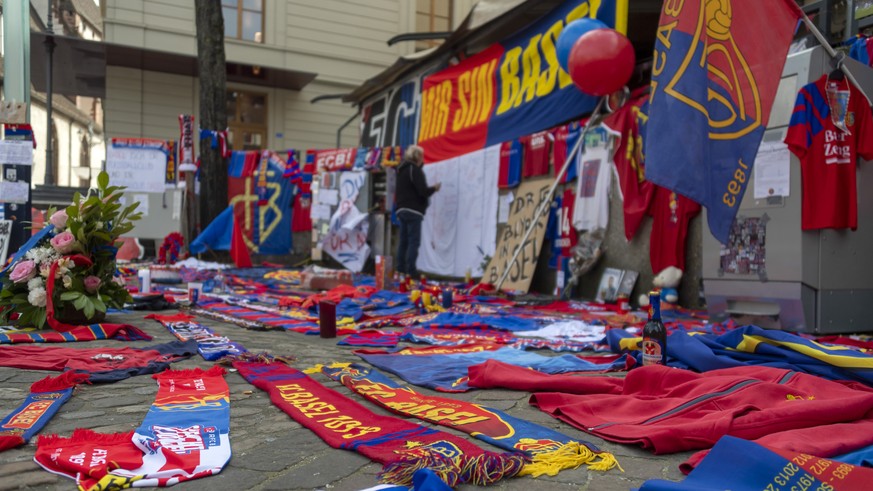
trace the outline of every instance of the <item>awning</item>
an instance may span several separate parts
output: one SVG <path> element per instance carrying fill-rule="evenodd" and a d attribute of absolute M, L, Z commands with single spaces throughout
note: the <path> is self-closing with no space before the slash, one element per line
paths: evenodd
<path fill-rule="evenodd" d="M 55 34 L 55 49 L 53 57 L 53 93 L 72 96 L 105 97 L 106 66 L 116 66 L 196 77 L 198 72 L 197 58 L 192 56 L 88 40 Z M 292 90 L 300 90 L 315 79 L 316 73 L 264 66 L 259 67 L 228 61 L 227 65 L 227 81 Z M 31 31 L 31 82 L 38 91 L 46 92 L 46 66 L 45 33 Z"/>

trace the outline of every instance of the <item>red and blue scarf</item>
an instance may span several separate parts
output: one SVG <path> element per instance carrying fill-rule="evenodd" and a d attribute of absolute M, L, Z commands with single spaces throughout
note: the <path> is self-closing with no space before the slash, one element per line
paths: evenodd
<path fill-rule="evenodd" d="M 47 377 L 31 385 L 31 392 L 21 405 L 0 421 L 0 451 L 11 449 L 27 443 L 31 437 L 42 429 L 60 408 L 72 395 L 74 388 L 79 384 L 87 381 L 89 375 L 73 372 L 68 372 L 55 377 Z"/>
<path fill-rule="evenodd" d="M 338 363 L 328 366 L 321 366 L 316 369 L 380 406 L 407 417 L 413 417 L 461 431 L 502 449 L 512 452 L 522 452 L 532 459 L 518 475 L 556 475 L 560 470 L 576 468 L 583 464 L 594 470 L 608 470 L 619 464 L 611 453 L 602 451 L 592 444 L 576 439 L 553 430 L 509 415 L 499 410 L 460 400 L 420 394 L 407 387 L 398 384 L 381 373 L 358 364 Z"/>
<path fill-rule="evenodd" d="M 78 326 L 66 332 L 47 331 L 39 331 L 31 329 L 25 329 L 0 332 L 0 344 L 43 343 L 77 342 L 110 339 L 125 341 L 152 340 L 151 336 L 137 328 L 126 324 L 94 324 L 87 326 Z"/>
<path fill-rule="evenodd" d="M 226 337 L 218 335 L 209 328 L 196 322 L 192 322 L 193 316 L 181 314 L 167 315 L 150 314 L 144 318 L 153 319 L 159 322 L 171 332 L 178 339 L 182 341 L 197 341 L 198 351 L 203 358 L 208 361 L 215 361 L 227 356 L 239 355 L 247 352 L 246 348 Z"/>
<path fill-rule="evenodd" d="M 272 402 L 303 426 L 314 432 L 333 448 L 352 450 L 385 465 L 380 478 L 385 482 L 396 484 L 408 484 L 417 469 L 430 468 L 452 487 L 461 483 L 483 485 L 516 475 L 521 469 L 525 460 L 523 456 L 488 452 L 460 437 L 394 417 L 373 413 L 356 402 L 318 383 L 300 371 L 280 363 L 233 362 L 233 365 L 248 382 L 269 393 Z"/>
<path fill-rule="evenodd" d="M 159 386 L 156 399 L 141 426 L 132 433 L 101 434 L 88 430 L 76 430 L 71 437 L 41 436 L 34 460 L 48 471 L 76 480 L 80 490 L 92 490 L 123 489 L 129 487 L 163 487 L 219 473 L 232 456 L 229 438 L 230 417 L 229 389 L 224 377 L 225 370 L 219 366 L 206 370 L 200 369 L 169 371 L 154 376 Z"/>

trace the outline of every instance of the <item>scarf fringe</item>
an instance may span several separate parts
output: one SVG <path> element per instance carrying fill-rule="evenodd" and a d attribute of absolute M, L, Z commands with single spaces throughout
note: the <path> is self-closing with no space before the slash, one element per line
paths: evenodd
<path fill-rule="evenodd" d="M 569 442 L 552 451 L 536 453 L 517 475 L 522 476 L 529 475 L 536 478 L 542 475 L 554 476 L 563 470 L 574 469 L 586 464 L 589 470 L 607 471 L 615 467 L 623 471 L 614 455 L 608 452 L 594 452 L 587 446 L 578 442 Z"/>
<path fill-rule="evenodd" d="M 141 340 L 149 341 L 153 339 L 153 337 L 142 330 L 134 326 L 127 324 L 121 324 L 121 328 L 117 331 L 117 335 L 118 339 L 134 341 Z"/>
<path fill-rule="evenodd" d="M 338 368 L 342 369 L 350 367 L 353 363 L 343 362 L 334 362 L 326 365 L 324 364 L 318 364 L 311 367 L 302 371 L 306 374 L 314 374 L 321 373 L 325 368 L 330 369 Z"/>
<path fill-rule="evenodd" d="M 275 356 L 264 351 L 256 353 L 251 352 L 247 352 L 234 355 L 228 355 L 218 360 L 216 363 L 220 365 L 230 366 L 235 362 L 258 363 L 268 364 L 277 362 L 289 365 L 296 359 L 292 356 Z"/>
<path fill-rule="evenodd" d="M 27 443 L 20 435 L 0 435 L 0 452 L 18 447 L 23 445 Z"/>
<path fill-rule="evenodd" d="M 226 372 L 224 368 L 216 365 L 208 369 L 197 368 L 180 370 L 169 370 L 153 375 L 152 378 L 156 380 L 164 380 L 180 378 L 208 377 L 211 376 L 223 376 Z"/>
<path fill-rule="evenodd" d="M 61 391 L 75 386 L 88 381 L 90 375 L 86 373 L 79 373 L 71 371 L 67 371 L 60 375 L 53 377 L 49 376 L 32 384 L 30 389 L 31 393 L 37 393 Z"/>
<path fill-rule="evenodd" d="M 379 475 L 380 482 L 399 485 L 411 485 L 415 472 L 421 469 L 429 469 L 439 476 L 448 486 L 453 488 L 457 485 L 467 483 L 482 486 L 494 484 L 502 479 L 512 477 L 520 473 L 527 459 L 521 454 L 504 454 L 489 452 L 476 456 L 470 456 L 463 454 L 454 458 L 449 458 L 439 454 L 431 452 L 425 457 L 409 457 L 385 465 Z"/>
<path fill-rule="evenodd" d="M 66 445 L 82 443 L 94 443 L 108 445 L 118 444 L 126 442 L 133 445 L 132 440 L 134 431 L 119 433 L 99 433 L 89 429 L 74 429 L 70 437 L 64 437 L 56 434 L 50 435 L 40 435 L 38 438 L 38 446 L 43 446 Z"/>

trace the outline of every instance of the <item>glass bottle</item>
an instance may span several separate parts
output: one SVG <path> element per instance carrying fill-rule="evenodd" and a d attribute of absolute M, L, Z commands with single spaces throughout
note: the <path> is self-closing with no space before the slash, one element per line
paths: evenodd
<path fill-rule="evenodd" d="M 667 365 L 667 331 L 661 319 L 660 310 L 660 293 L 656 291 L 649 292 L 650 303 L 648 320 L 643 329 L 642 352 L 642 362 L 643 366 L 660 364 L 661 365 Z"/>

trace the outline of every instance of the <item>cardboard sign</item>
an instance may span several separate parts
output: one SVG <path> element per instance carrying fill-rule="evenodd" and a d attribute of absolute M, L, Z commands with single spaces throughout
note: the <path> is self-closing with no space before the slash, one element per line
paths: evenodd
<path fill-rule="evenodd" d="M 523 182 L 516 192 L 511 207 L 507 225 L 498 238 L 497 250 L 486 268 L 482 281 L 493 284 L 497 283 L 505 271 L 509 269 L 509 274 L 500 289 L 509 290 L 527 292 L 530 286 L 544 239 L 549 213 L 543 213 L 537 222 L 535 229 L 522 245 L 522 239 L 527 228 L 533 221 L 536 210 L 547 197 L 552 182 L 551 178 L 540 178 Z M 513 263 L 509 263 L 515 251 L 520 248 L 521 252 Z"/>

